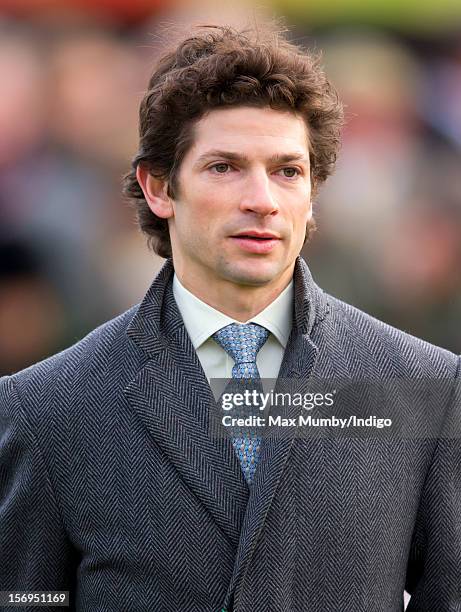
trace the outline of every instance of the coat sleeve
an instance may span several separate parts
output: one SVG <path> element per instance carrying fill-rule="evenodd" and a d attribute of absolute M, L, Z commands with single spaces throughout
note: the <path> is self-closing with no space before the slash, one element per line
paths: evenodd
<path fill-rule="evenodd" d="M 0 590 L 46 591 L 57 590 L 71 590 L 75 577 L 75 554 L 69 542 L 47 469 L 35 436 L 23 409 L 12 377 L 0 378 Z M 0 606 L 0 610 L 7 609 Z"/>
<path fill-rule="evenodd" d="M 412 595 L 406 612 L 461 612 L 461 406 L 460 359 L 459 357 L 457 374 L 450 404 L 446 416 L 443 429 L 437 443 L 423 489 L 414 530 L 407 571 L 406 590 Z"/>

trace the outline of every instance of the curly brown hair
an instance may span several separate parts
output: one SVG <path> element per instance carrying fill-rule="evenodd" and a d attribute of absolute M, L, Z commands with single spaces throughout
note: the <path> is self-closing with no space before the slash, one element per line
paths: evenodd
<path fill-rule="evenodd" d="M 229 26 L 199 26 L 194 34 L 186 38 L 171 51 L 161 57 L 149 82 L 149 86 L 140 106 L 140 148 L 132 163 L 132 169 L 124 178 L 124 192 L 133 202 L 140 228 L 148 237 L 149 246 L 162 257 L 171 257 L 171 246 L 167 220 L 157 217 L 149 207 L 136 177 L 137 166 L 142 163 L 154 177 L 168 181 L 168 196 L 174 198 L 178 188 L 177 181 L 178 171 L 182 160 L 193 143 L 193 126 L 207 111 L 224 106 L 270 107 L 277 110 L 289 110 L 302 116 L 308 128 L 310 150 L 311 178 L 314 190 L 332 173 L 340 142 L 340 131 L 343 121 L 343 109 L 336 92 L 320 67 L 318 55 L 301 48 L 283 38 L 282 29 L 271 24 L 239 30 Z"/>

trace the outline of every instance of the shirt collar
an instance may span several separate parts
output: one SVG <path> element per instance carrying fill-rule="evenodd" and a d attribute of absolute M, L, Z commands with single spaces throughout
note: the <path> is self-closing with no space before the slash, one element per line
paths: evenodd
<path fill-rule="evenodd" d="M 191 339 L 194 349 L 198 349 L 207 339 L 220 329 L 230 324 L 239 322 L 231 318 L 202 301 L 184 287 L 175 273 L 173 280 L 173 294 L 187 331 Z M 292 280 L 280 295 L 262 311 L 247 322 L 253 322 L 262 326 L 269 330 L 285 349 L 292 327 L 294 288 Z"/>

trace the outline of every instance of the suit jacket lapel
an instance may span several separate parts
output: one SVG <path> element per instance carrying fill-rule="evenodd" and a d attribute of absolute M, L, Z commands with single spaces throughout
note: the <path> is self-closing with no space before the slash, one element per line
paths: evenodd
<path fill-rule="evenodd" d="M 215 401 L 200 363 L 184 326 L 173 296 L 171 284 L 173 268 L 169 260 L 158 275 L 142 303 L 128 330 L 128 334 L 146 354 L 147 361 L 125 390 L 127 398 L 147 429 L 209 512 L 233 545 L 237 546 L 249 493 L 230 439 L 223 431 L 217 431 L 213 416 L 217 414 Z"/>

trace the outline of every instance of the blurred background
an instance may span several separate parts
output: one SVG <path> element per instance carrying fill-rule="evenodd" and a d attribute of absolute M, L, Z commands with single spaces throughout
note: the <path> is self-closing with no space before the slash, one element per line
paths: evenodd
<path fill-rule="evenodd" d="M 137 110 L 153 63 L 168 39 L 164 25 L 212 22 L 247 23 L 252 4 L 208 4 L 167 0 L 0 0 L 0 374 L 12 373 L 77 341 L 87 332 L 140 300 L 163 261 L 148 251 L 136 227 L 132 211 L 121 196 L 121 180 L 137 147 Z M 319 229 L 304 253 L 318 283 L 326 290 L 389 323 L 460 354 L 461 350 L 461 4 L 458 0 L 266 0 L 266 11 L 285 16 L 293 40 L 323 50 L 325 67 L 345 103 L 348 120 L 337 170 L 318 196 L 315 206 Z"/>

